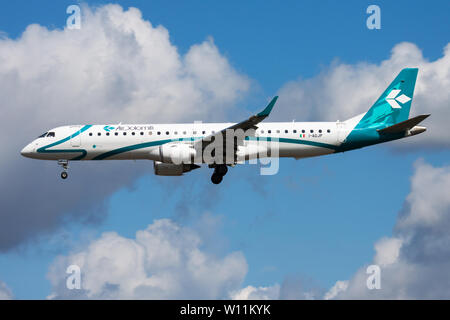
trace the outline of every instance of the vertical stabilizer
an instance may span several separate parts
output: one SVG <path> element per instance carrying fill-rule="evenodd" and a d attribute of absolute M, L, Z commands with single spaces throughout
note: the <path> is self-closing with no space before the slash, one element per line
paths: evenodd
<path fill-rule="evenodd" d="M 390 126 L 408 119 L 410 111 L 417 76 L 418 72 L 418 68 L 405 68 L 397 76 L 369 110 L 362 118 L 356 127 L 357 128 L 382 127 Z"/>

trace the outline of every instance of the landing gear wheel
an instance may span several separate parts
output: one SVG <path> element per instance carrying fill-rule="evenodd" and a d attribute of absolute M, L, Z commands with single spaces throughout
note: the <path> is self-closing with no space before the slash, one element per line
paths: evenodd
<path fill-rule="evenodd" d="M 222 175 L 220 176 L 225 176 L 228 170 L 227 165 L 221 164 L 223 165 L 220 165 L 216 166 L 215 171 L 214 169 L 215 174 Z"/>
<path fill-rule="evenodd" d="M 58 165 L 60 165 L 63 169 L 65 171 L 61 172 L 61 178 L 65 180 L 66 178 L 67 180 L 68 175 L 67 171 L 69 167 L 69 162 L 68 160 L 60 159 L 62 160 L 58 160 Z"/>
<path fill-rule="evenodd" d="M 211 177 L 211 179 L 212 183 L 217 184 L 221 183 L 223 179 L 223 176 L 216 173 L 212 173 L 214 174 Z"/>

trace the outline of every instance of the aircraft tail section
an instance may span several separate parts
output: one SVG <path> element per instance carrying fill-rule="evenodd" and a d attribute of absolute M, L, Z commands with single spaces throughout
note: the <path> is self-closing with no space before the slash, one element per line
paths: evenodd
<path fill-rule="evenodd" d="M 417 76 L 418 72 L 418 68 L 404 68 L 397 76 L 358 123 L 356 128 L 360 129 L 367 128 L 381 128 L 391 126 L 407 120 L 409 116 Z"/>

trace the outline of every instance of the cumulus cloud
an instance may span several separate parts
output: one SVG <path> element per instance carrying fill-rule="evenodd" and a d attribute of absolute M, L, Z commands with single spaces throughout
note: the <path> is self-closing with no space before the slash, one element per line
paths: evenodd
<path fill-rule="evenodd" d="M 125 238 L 114 232 L 105 233 L 99 238 L 81 250 L 67 256 L 59 256 L 49 270 L 48 277 L 52 285 L 52 293 L 49 297 L 54 299 L 77 298 L 102 299 L 208 299 L 227 298 L 230 292 L 238 290 L 247 272 L 248 267 L 242 252 L 232 252 L 220 258 L 201 249 L 203 240 L 195 230 L 186 227 L 182 227 L 167 219 L 155 221 L 144 230 L 137 231 L 135 238 L 131 239 Z M 81 270 L 81 290 L 69 290 L 66 286 L 67 275 L 66 270 L 69 265 L 78 265 Z"/>
<path fill-rule="evenodd" d="M 404 240 L 397 238 L 394 237 L 390 238 L 383 238 L 376 243 L 375 248 L 376 254 L 374 258 L 374 263 L 378 265 L 383 266 L 391 264 L 397 261 L 403 241 Z"/>
<path fill-rule="evenodd" d="M 285 277 L 281 284 L 276 283 L 270 286 L 263 286 L 257 287 L 250 285 L 230 293 L 230 298 L 236 300 L 273 300 L 277 299 L 284 300 L 304 300 L 321 299 L 324 294 L 324 290 L 308 278 L 290 275 Z"/>
<path fill-rule="evenodd" d="M 113 232 L 105 234 L 77 252 L 57 259 L 47 275 L 52 284 L 52 298 L 219 298 L 246 299 L 448 299 L 450 295 L 450 237 L 448 233 L 450 226 L 450 202 L 445 191 L 450 189 L 450 166 L 435 167 L 419 159 L 415 164 L 415 172 L 411 179 L 411 190 L 398 217 L 392 236 L 381 238 L 375 245 L 375 254 L 371 263 L 379 266 L 381 271 L 381 289 L 368 290 L 367 285 L 367 266 L 362 266 L 350 280 L 339 281 L 327 292 L 298 277 L 287 277 L 282 283 L 269 286 L 241 286 L 247 271 L 247 263 L 241 252 L 235 252 L 219 257 L 203 249 L 204 238 L 209 236 L 185 227 L 181 227 L 170 220 L 157 220 L 145 230 L 138 231 L 133 239 L 124 238 Z M 73 264 L 80 266 L 82 271 L 82 290 L 67 290 L 66 285 L 66 267 Z"/>
<path fill-rule="evenodd" d="M 1 281 L 0 282 L 0 300 L 9 300 L 13 299 L 13 295 L 11 291 L 6 285 L 6 284 Z"/>
<path fill-rule="evenodd" d="M 324 295 L 324 299 L 327 300 L 334 299 L 337 295 L 346 290 L 347 290 L 348 286 L 348 281 L 337 281 L 333 287 Z"/>
<path fill-rule="evenodd" d="M 360 299 L 450 299 L 450 236 L 448 232 L 450 228 L 450 200 L 447 193 L 450 188 L 450 166 L 434 167 L 420 159 L 415 164 L 415 172 L 411 180 L 411 190 L 399 215 L 392 237 L 380 239 L 375 245 L 376 252 L 373 263 L 380 265 L 381 275 L 381 289 L 368 290 L 366 286 L 367 276 L 366 267 L 362 267 L 348 282 L 338 282 L 325 296 L 329 298 Z"/>
<path fill-rule="evenodd" d="M 104 215 L 103 200 L 120 187 L 130 185 L 140 175 L 151 170 L 150 163 L 133 165 L 129 163 L 72 164 L 70 180 L 63 184 L 57 177 L 56 163 L 45 163 L 22 158 L 19 153 L 22 147 L 44 131 L 60 125 L 95 123 L 146 123 L 221 119 L 245 93 L 250 88 L 248 79 L 234 70 L 210 38 L 193 46 L 184 54 L 180 54 L 176 46 L 171 43 L 168 30 L 162 26 L 155 26 L 143 19 L 140 11 L 134 8 L 124 9 L 118 5 L 106 5 L 93 9 L 85 5 L 82 9 L 82 26 L 81 30 L 57 29 L 52 30 L 36 24 L 29 25 L 20 37 L 13 39 L 6 37 L 0 38 L 0 94 L 2 98 L 1 112 L 4 120 L 1 127 L 0 141 L 3 155 L 0 159 L 0 204 L 0 251 L 8 250 L 39 234 L 53 230 L 65 219 L 75 218 L 81 221 L 98 221 Z"/>
<path fill-rule="evenodd" d="M 276 285 L 265 287 L 260 287 L 248 286 L 236 291 L 230 293 L 230 298 L 234 300 L 270 300 L 279 299 L 280 293 L 280 287 L 277 283 Z"/>
<path fill-rule="evenodd" d="M 427 133 L 414 137 L 414 146 L 419 143 L 423 146 L 439 146 L 450 147 L 450 141 L 447 137 L 447 121 L 450 117 L 450 89 L 450 43 L 444 48 L 442 57 L 433 61 L 426 59 L 419 48 L 413 43 L 404 42 L 396 45 L 392 50 L 391 56 L 377 64 L 363 62 L 352 65 L 336 61 L 318 75 L 309 79 L 300 79 L 285 84 L 279 91 L 279 98 L 278 112 L 272 116 L 286 120 L 286 117 L 300 121 L 328 121 L 345 120 L 361 113 L 366 112 L 400 71 L 406 67 L 419 67 L 419 72 L 411 111 L 411 115 L 432 113 L 432 116 L 423 123 L 429 129 Z M 411 141 L 397 145 L 409 145 Z"/>

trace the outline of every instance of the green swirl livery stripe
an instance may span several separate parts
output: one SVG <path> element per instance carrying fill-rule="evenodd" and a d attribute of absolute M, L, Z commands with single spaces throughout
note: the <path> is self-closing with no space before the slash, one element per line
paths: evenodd
<path fill-rule="evenodd" d="M 87 154 L 87 151 L 84 149 L 69 149 L 71 150 L 63 149 L 58 149 L 48 150 L 48 149 L 61 144 L 68 141 L 73 138 L 79 135 L 83 132 L 89 129 L 93 125 L 86 125 L 66 138 L 65 138 L 48 145 L 45 146 L 38 149 L 37 150 L 38 153 L 82 153 L 79 155 L 70 160 L 80 160 L 84 158 Z"/>
<path fill-rule="evenodd" d="M 122 153 L 140 149 L 161 145 L 172 141 L 171 139 L 167 139 L 165 140 L 156 141 L 150 142 L 137 144 L 112 150 L 105 153 L 103 153 L 93 158 L 93 160 L 102 160 L 106 158 L 114 156 Z"/>
<path fill-rule="evenodd" d="M 324 143 L 306 140 L 297 139 L 269 137 L 263 138 L 265 137 L 246 137 L 245 140 L 261 140 L 272 141 L 282 143 L 300 144 L 318 147 L 330 149 L 337 151 L 339 147 L 335 145 Z"/>
<path fill-rule="evenodd" d="M 202 139 L 202 136 L 197 138 L 190 138 L 168 139 L 162 140 L 143 143 L 123 147 L 106 152 L 99 155 L 93 158 L 93 160 L 103 160 L 110 157 L 123 153 L 127 152 L 161 145 L 172 142 L 181 141 L 193 141 L 198 139 Z M 258 140 L 271 141 L 283 143 L 290 143 L 308 145 L 318 147 L 325 148 L 337 151 L 339 147 L 335 145 L 305 140 L 292 139 L 286 138 L 273 138 L 269 137 L 265 138 L 246 137 L 245 140 Z"/>
<path fill-rule="evenodd" d="M 109 151 L 105 153 L 103 153 L 93 158 L 92 160 L 102 160 L 122 153 L 136 150 L 150 147 L 162 145 L 170 142 L 183 141 L 194 141 L 202 138 L 197 138 L 191 137 L 193 138 L 188 138 L 168 139 L 162 140 L 143 143 L 123 147 Z"/>

